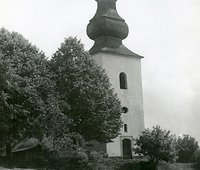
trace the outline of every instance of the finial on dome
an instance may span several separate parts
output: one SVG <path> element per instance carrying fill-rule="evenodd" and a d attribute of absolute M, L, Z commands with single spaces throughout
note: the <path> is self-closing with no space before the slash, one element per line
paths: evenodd
<path fill-rule="evenodd" d="M 124 19 L 120 17 L 116 9 L 116 1 L 118 0 L 96 0 L 98 5 L 97 10 L 95 15 L 90 21 L 90 22 L 87 27 L 87 34 L 89 38 L 95 41 L 95 43 L 93 47 L 90 51 L 94 51 L 93 49 L 98 47 L 96 46 L 102 46 L 110 48 L 117 48 L 122 44 L 122 40 L 126 38 L 128 35 L 129 30 L 127 25 Z"/>

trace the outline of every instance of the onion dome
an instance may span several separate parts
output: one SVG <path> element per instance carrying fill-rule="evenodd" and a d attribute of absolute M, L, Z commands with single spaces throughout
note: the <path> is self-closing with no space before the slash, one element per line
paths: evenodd
<path fill-rule="evenodd" d="M 109 37 L 116 38 L 121 40 L 125 39 L 128 35 L 128 26 L 125 22 L 125 20 L 120 17 L 116 10 L 116 0 L 96 0 L 98 4 L 98 6 L 97 11 L 95 15 L 90 21 L 87 28 L 87 33 L 90 39 L 95 40 L 98 38 L 105 37 Z"/>
<path fill-rule="evenodd" d="M 90 21 L 87 27 L 87 34 L 89 38 L 95 41 L 94 45 L 93 46 L 90 50 L 89 52 L 92 54 L 99 52 L 99 51 L 104 52 L 109 52 L 127 55 L 137 55 L 125 47 L 122 43 L 122 40 L 126 38 L 128 35 L 129 31 L 128 26 L 123 18 L 120 17 L 116 9 L 116 1 L 118 0 L 96 0 L 98 5 L 97 10 L 95 15 Z"/>

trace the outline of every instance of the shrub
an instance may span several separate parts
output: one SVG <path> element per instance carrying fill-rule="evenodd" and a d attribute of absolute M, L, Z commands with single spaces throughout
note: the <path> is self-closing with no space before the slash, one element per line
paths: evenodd
<path fill-rule="evenodd" d="M 200 150 L 197 150 L 194 154 L 194 160 L 196 164 L 200 166 Z"/>
<path fill-rule="evenodd" d="M 198 143 L 195 138 L 188 135 L 183 135 L 183 137 L 179 137 L 177 141 L 177 146 L 176 146 L 178 153 L 178 157 L 177 162 L 186 163 L 190 163 L 194 162 L 194 153 L 197 151 L 198 147 Z"/>
<path fill-rule="evenodd" d="M 87 155 L 84 153 L 78 153 L 80 154 L 76 154 L 68 160 L 65 168 L 67 170 L 93 170 L 92 166 L 89 163 Z"/>
<path fill-rule="evenodd" d="M 139 138 L 135 140 L 136 147 L 134 150 L 137 154 L 146 156 L 148 157 L 150 162 L 156 167 L 159 161 L 162 160 L 169 162 L 170 161 L 174 161 L 176 153 L 175 146 L 175 137 L 174 135 L 170 135 L 170 131 L 164 130 L 161 129 L 160 126 L 157 126 L 152 129 L 153 130 L 147 129 L 145 129 L 139 137 Z"/>
<path fill-rule="evenodd" d="M 84 152 L 76 152 L 71 154 L 73 155 L 64 157 L 63 156 L 55 155 L 51 157 L 48 157 L 47 167 L 45 168 L 49 169 L 54 168 L 52 169 L 67 170 L 94 170 L 94 166 L 91 162 L 90 164 L 87 154 Z"/>

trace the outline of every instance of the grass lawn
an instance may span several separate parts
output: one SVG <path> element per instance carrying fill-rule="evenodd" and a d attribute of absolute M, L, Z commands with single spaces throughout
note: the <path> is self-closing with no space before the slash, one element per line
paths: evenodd
<path fill-rule="evenodd" d="M 200 170 L 199 168 L 194 168 L 193 164 L 192 164 L 187 163 L 189 164 L 184 163 L 186 164 L 182 163 L 183 164 L 179 163 L 172 163 L 174 164 L 166 163 L 161 163 L 159 166 L 159 170 Z"/>
<path fill-rule="evenodd" d="M 25 169 L 17 168 L 9 169 L 0 167 L 0 170 L 35 170 L 33 169 Z"/>

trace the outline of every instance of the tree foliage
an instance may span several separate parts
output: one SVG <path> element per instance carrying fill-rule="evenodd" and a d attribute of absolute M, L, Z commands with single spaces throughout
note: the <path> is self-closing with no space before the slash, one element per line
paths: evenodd
<path fill-rule="evenodd" d="M 177 161 L 180 162 L 185 163 L 194 162 L 194 154 L 198 149 L 198 143 L 196 139 L 195 138 L 188 135 L 183 135 L 183 137 L 179 137 L 177 141 L 177 147 L 176 145 L 178 152 L 178 157 Z"/>
<path fill-rule="evenodd" d="M 121 116 L 121 109 L 120 102 L 117 97 L 114 93 L 108 78 L 104 70 L 96 64 L 90 55 L 84 50 L 83 45 L 75 38 L 70 38 L 64 40 L 64 42 L 58 50 L 53 56 L 50 62 L 50 68 L 54 75 L 53 79 L 56 83 L 56 89 L 60 96 L 63 103 L 68 103 L 70 107 L 62 107 L 65 113 L 72 121 L 69 127 L 70 132 L 76 132 L 81 135 L 87 140 L 96 140 L 101 142 L 105 142 L 110 140 L 114 138 L 118 135 L 120 129 L 121 123 L 120 114 Z"/>
<path fill-rule="evenodd" d="M 157 126 L 152 129 L 153 130 L 147 129 L 145 129 L 136 141 L 136 145 L 137 147 L 135 150 L 136 153 L 139 154 L 146 156 L 148 156 L 149 160 L 156 165 L 160 160 L 169 161 L 173 161 L 175 158 L 176 153 L 175 146 L 175 137 L 174 135 L 170 135 L 170 131 L 164 130 L 161 129 L 160 126 Z"/>
<path fill-rule="evenodd" d="M 48 62 L 43 53 L 30 43 L 19 34 L 14 32 L 11 33 L 3 28 L 0 31 L 0 133 L 1 139 L 0 143 L 3 145 L 18 142 L 18 141 L 27 137 L 33 136 L 37 138 L 42 138 L 47 132 L 48 126 L 47 121 L 52 120 L 52 111 L 54 115 L 60 116 L 62 115 L 58 105 L 59 101 L 56 94 L 53 89 L 55 85 L 51 79 L 51 75 L 48 69 Z"/>
<path fill-rule="evenodd" d="M 16 143 L 25 138 L 32 137 L 39 139 L 48 139 L 50 148 L 54 151 L 62 151 L 72 149 L 82 146 L 84 140 L 96 140 L 100 142 L 105 142 L 109 141 L 117 136 L 119 132 L 121 124 L 121 110 L 120 101 L 114 93 L 108 78 L 104 70 L 97 65 L 89 54 L 84 49 L 82 44 L 75 38 L 67 38 L 50 61 L 46 59 L 44 53 L 31 44 L 19 34 L 14 32 L 10 32 L 3 28 L 0 31 L 0 134 L 1 138 L 0 145 L 3 146 L 7 145 L 10 153 L 6 153 L 10 155 L 11 151 L 11 144 Z"/>

